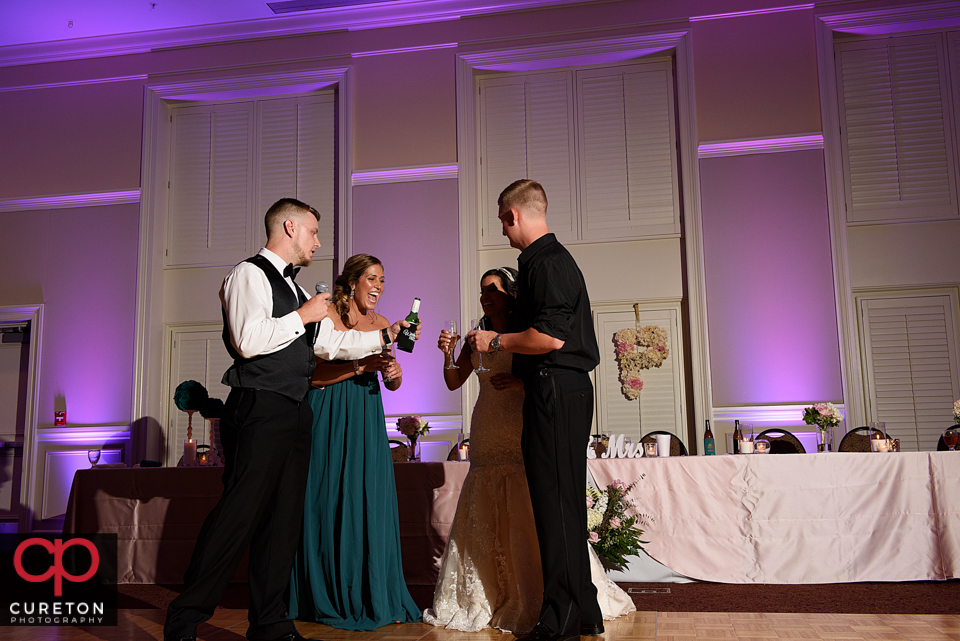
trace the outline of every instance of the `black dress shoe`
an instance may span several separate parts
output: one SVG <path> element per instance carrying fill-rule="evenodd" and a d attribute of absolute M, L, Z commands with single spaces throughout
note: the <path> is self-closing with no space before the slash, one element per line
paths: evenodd
<path fill-rule="evenodd" d="M 582 623 L 580 627 L 580 636 L 591 636 L 602 635 L 604 632 L 604 627 L 602 622 L 597 623 Z"/>
<path fill-rule="evenodd" d="M 538 623 L 534 629 L 528 634 L 517 637 L 518 641 L 579 641 L 579 633 L 567 634 L 561 634 L 553 632 L 544 627 Z"/>

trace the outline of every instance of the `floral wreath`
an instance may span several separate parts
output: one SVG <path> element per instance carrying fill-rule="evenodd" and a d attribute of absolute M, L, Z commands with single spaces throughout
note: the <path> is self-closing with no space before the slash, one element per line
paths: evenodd
<path fill-rule="evenodd" d="M 640 377 L 640 371 L 644 369 L 659 368 L 669 355 L 668 345 L 668 336 L 666 330 L 657 326 L 639 327 L 639 311 L 636 305 L 638 328 L 625 328 L 614 333 L 613 339 L 619 370 L 619 378 L 623 395 L 629 400 L 637 400 L 644 385 Z"/>

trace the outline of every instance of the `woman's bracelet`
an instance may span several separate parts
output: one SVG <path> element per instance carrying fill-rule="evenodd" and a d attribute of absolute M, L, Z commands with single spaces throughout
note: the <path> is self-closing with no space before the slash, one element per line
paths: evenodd
<path fill-rule="evenodd" d="M 360 368 L 359 361 L 358 359 L 354 359 L 353 362 L 354 368 L 354 372 L 356 376 L 360 376 L 361 372 Z"/>

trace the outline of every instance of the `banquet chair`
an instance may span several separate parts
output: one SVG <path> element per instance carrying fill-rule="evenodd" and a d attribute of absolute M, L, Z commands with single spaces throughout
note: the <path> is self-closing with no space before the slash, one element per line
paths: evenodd
<path fill-rule="evenodd" d="M 680 439 L 673 433 L 661 430 L 650 432 L 642 437 L 640 442 L 643 443 L 655 442 L 657 434 L 670 434 L 671 438 L 670 452 L 670 456 L 687 456 L 688 454 L 686 447 Z"/>
<path fill-rule="evenodd" d="M 841 452 L 871 452 L 868 434 L 869 430 L 880 432 L 880 430 L 870 428 L 867 426 L 860 426 L 847 432 L 841 440 L 838 449 Z M 882 438 L 888 438 L 888 434 L 884 433 Z"/>
<path fill-rule="evenodd" d="M 942 434 L 938 441 L 937 446 L 937 451 L 947 451 L 948 449 L 944 441 Z"/>
<path fill-rule="evenodd" d="M 455 444 L 451 449 L 446 460 L 449 461 L 459 461 L 458 454 L 458 446 Z M 467 438 L 462 441 L 463 444 L 469 444 L 469 438 Z"/>
<path fill-rule="evenodd" d="M 782 454 L 807 453 L 804 447 L 797 437 L 790 432 L 780 428 L 773 428 L 762 431 L 753 441 L 763 439 L 770 442 L 770 452 L 774 454 Z"/>
<path fill-rule="evenodd" d="M 393 462 L 406 462 L 408 459 L 408 455 L 409 449 L 407 444 L 401 441 L 390 439 L 388 442 L 390 449 Z"/>

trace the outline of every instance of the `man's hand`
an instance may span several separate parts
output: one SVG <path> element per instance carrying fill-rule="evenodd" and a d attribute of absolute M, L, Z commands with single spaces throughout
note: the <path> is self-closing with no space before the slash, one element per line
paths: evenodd
<path fill-rule="evenodd" d="M 412 324 L 404 320 L 398 320 L 387 329 L 391 339 L 391 342 L 395 342 L 397 337 L 400 333 L 402 328 L 408 327 Z M 421 329 L 423 324 L 421 316 L 417 325 L 415 336 L 416 336 L 415 340 L 419 339 L 421 333 Z"/>
<path fill-rule="evenodd" d="M 472 349 L 477 352 L 484 353 L 492 352 L 490 346 L 490 342 L 497 336 L 497 332 L 478 330 L 472 330 L 467 335 L 467 341 Z"/>
<path fill-rule="evenodd" d="M 304 325 L 311 323 L 318 323 L 328 316 L 328 301 L 330 297 L 330 293 L 323 293 L 315 296 L 306 301 L 297 311 Z"/>

